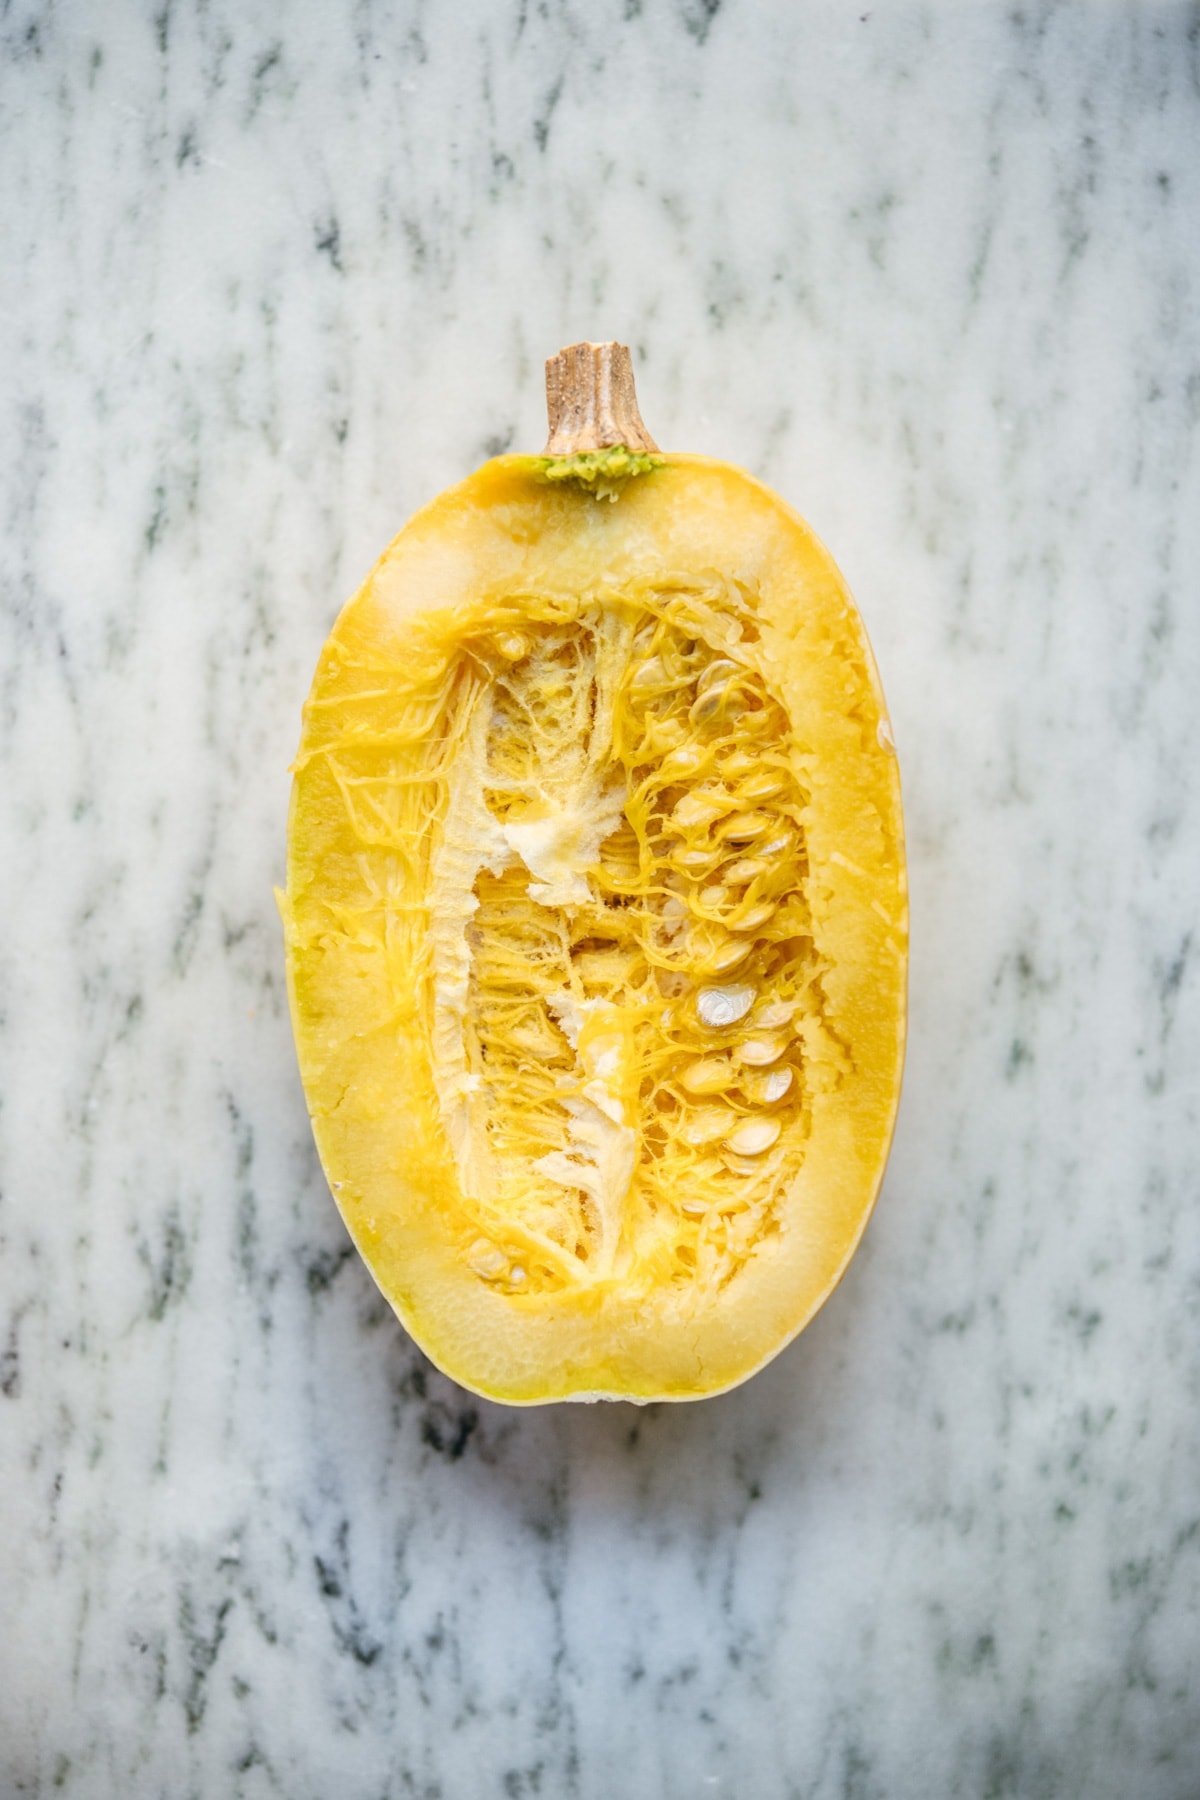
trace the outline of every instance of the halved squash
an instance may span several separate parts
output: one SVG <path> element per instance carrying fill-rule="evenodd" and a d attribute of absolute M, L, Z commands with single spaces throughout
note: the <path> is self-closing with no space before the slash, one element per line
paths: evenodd
<path fill-rule="evenodd" d="M 898 771 L 881 690 L 864 630 L 839 571 L 808 527 L 770 490 L 722 461 L 657 452 L 636 410 L 627 350 L 581 344 L 548 364 L 552 433 L 546 456 L 500 456 L 426 507 L 402 530 L 339 617 L 319 659 L 294 772 L 284 916 L 289 990 L 302 1077 L 322 1162 L 346 1224 L 386 1298 L 433 1362 L 469 1389 L 514 1404 L 590 1398 L 691 1399 L 731 1388 L 765 1363 L 811 1318 L 843 1274 L 875 1202 L 894 1125 L 903 1056 L 907 917 Z"/>

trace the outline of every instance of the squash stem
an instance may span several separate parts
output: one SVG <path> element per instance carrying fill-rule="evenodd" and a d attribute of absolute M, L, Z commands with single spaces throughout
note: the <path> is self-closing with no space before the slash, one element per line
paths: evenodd
<path fill-rule="evenodd" d="M 612 341 L 600 343 L 582 342 L 565 347 L 545 362 L 549 434 L 545 455 L 567 456 L 619 446 L 635 451 L 654 453 L 658 448 L 648 432 L 639 411 L 629 348 Z"/>

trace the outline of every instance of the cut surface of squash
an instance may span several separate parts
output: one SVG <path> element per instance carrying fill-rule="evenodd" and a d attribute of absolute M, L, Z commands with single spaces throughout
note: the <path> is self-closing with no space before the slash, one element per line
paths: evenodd
<path fill-rule="evenodd" d="M 861 1234 L 881 1180 L 898 1100 L 905 1017 L 906 898 L 897 767 L 877 676 L 861 623 L 833 561 L 802 521 L 754 479 L 720 461 L 600 448 L 599 456 L 498 457 L 415 516 L 341 613 L 319 661 L 295 767 L 284 918 L 290 995 L 302 1076 L 322 1162 L 347 1225 L 387 1299 L 434 1362 L 474 1391 L 515 1404 L 573 1398 L 686 1399 L 722 1391 L 754 1372 L 806 1323 L 839 1279 Z"/>

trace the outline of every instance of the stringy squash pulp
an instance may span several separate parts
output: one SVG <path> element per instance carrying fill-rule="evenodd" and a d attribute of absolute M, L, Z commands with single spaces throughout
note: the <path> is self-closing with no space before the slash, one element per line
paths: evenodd
<path fill-rule="evenodd" d="M 345 1221 L 386 1297 L 435 1363 L 476 1392 L 515 1403 L 602 1396 L 676 1400 L 719 1392 L 751 1374 L 801 1328 L 839 1280 L 878 1191 L 896 1109 L 903 1045 L 906 909 L 897 770 L 881 694 L 862 626 L 833 562 L 805 525 L 764 487 L 724 463 L 672 454 L 608 483 L 549 479 L 546 459 L 499 457 L 414 518 L 342 613 L 319 661 L 295 769 L 284 914 L 291 998 L 301 1069 L 321 1157 Z"/>

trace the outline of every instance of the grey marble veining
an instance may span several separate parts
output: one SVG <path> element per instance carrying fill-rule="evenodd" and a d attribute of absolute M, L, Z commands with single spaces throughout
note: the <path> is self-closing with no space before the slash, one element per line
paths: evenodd
<path fill-rule="evenodd" d="M 1200 1792 L 1197 1119 L 1200 827 L 1200 27 L 1188 5 L 791 5 L 712 0 L 469 5 L 12 4 L 0 10 L 0 851 L 0 1792 L 11 1795 L 814 1800 L 963 1796 L 1186 1800 Z M 888 688 L 906 787 L 914 913 L 911 1062 L 894 1158 L 875 1222 L 845 1284 L 803 1339 L 744 1390 L 691 1408 L 507 1410 L 472 1401 L 422 1362 L 350 1253 L 316 1165 L 290 1047 L 274 901 L 299 706 L 334 609 L 414 506 L 498 448 L 541 444 L 541 358 L 584 334 L 632 342 L 646 421 L 662 442 L 736 459 L 778 485 L 829 541 L 861 599 Z"/>

